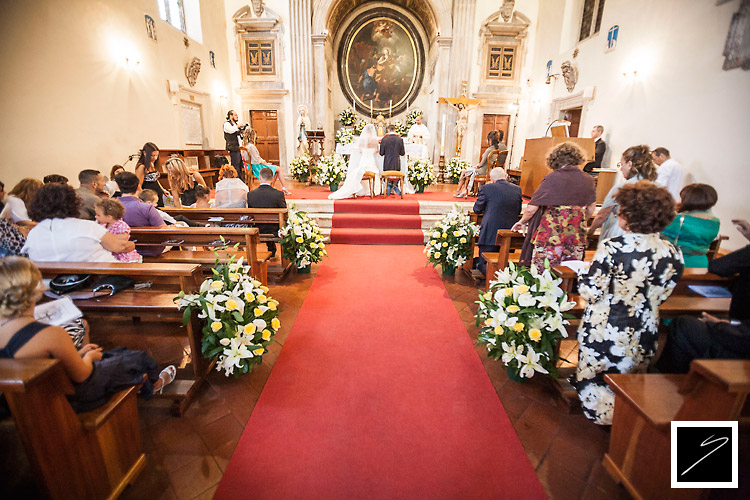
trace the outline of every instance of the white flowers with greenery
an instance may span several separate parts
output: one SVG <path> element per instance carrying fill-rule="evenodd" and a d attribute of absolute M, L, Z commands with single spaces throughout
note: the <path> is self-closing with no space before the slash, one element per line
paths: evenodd
<path fill-rule="evenodd" d="M 489 291 L 479 294 L 476 323 L 480 328 L 477 343 L 486 345 L 489 357 L 502 360 L 512 374 L 521 378 L 531 378 L 538 372 L 557 378 L 556 367 L 555 346 L 559 339 L 567 336 L 566 326 L 571 315 L 564 313 L 575 306 L 575 302 L 569 302 L 566 295 L 560 287 L 561 279 L 553 277 L 547 264 L 544 272 L 539 273 L 534 265 L 531 269 L 510 263 L 507 269 L 496 272 L 496 279 L 490 282 Z"/>
<path fill-rule="evenodd" d="M 354 127 L 354 132 L 356 136 L 360 136 L 362 132 L 367 123 L 364 119 L 359 119 Z"/>
<path fill-rule="evenodd" d="M 269 289 L 250 275 L 250 266 L 244 265 L 241 257 L 236 263 L 233 256 L 227 264 L 219 264 L 218 259 L 210 277 L 205 279 L 201 285 L 197 294 L 186 294 L 182 291 L 175 299 L 180 309 L 185 308 L 184 325 L 188 322 L 193 311 L 198 310 L 198 318 L 206 320 L 202 332 L 201 353 L 206 358 L 211 359 L 218 356 L 216 367 L 218 371 L 223 370 L 226 376 L 233 374 L 237 376 L 251 372 L 254 365 L 260 364 L 263 356 L 281 325 L 279 319 L 278 301 L 268 296 Z"/>
<path fill-rule="evenodd" d="M 348 144 L 353 142 L 354 136 L 352 129 L 348 128 L 340 128 L 335 135 L 335 142 L 341 144 Z"/>
<path fill-rule="evenodd" d="M 409 134 L 408 133 L 410 127 L 403 122 L 399 120 L 395 120 L 394 124 L 396 131 L 400 136 L 405 137 Z"/>
<path fill-rule="evenodd" d="M 410 183 L 414 186 L 428 186 L 434 184 L 438 177 L 435 175 L 433 166 L 427 159 L 419 158 L 412 158 L 408 163 L 408 172 L 407 176 Z"/>
<path fill-rule="evenodd" d="M 434 226 L 429 231 L 429 239 L 423 251 L 427 254 L 428 260 L 435 267 L 440 264 L 444 271 L 456 268 L 464 264 L 470 256 L 471 240 L 479 231 L 479 226 L 471 222 L 468 214 L 462 211 L 457 205 Z"/>
<path fill-rule="evenodd" d="M 295 210 L 294 206 L 290 210 L 287 222 L 284 227 L 279 230 L 280 242 L 284 257 L 295 264 L 299 268 L 305 268 L 316 262 L 320 262 L 326 254 L 324 238 L 318 225 L 307 213 Z"/>
<path fill-rule="evenodd" d="M 290 164 L 290 171 L 293 178 L 301 182 L 308 182 L 310 175 L 311 156 L 308 154 L 304 154 L 294 158 Z M 315 172 L 315 168 L 313 165 L 313 175 Z"/>
<path fill-rule="evenodd" d="M 356 120 L 356 116 L 354 110 L 349 106 L 342 110 L 339 115 L 340 121 L 342 126 L 346 127 L 353 126 Z"/>
<path fill-rule="evenodd" d="M 342 157 L 336 153 L 331 154 L 320 158 L 318 164 L 318 170 L 316 177 L 319 184 L 324 185 L 338 184 L 346 177 L 347 169 L 346 163 Z"/>
<path fill-rule="evenodd" d="M 446 164 L 445 169 L 445 176 L 452 181 L 458 181 L 460 177 L 461 172 L 472 165 L 470 162 L 462 159 L 459 157 L 454 157 Z"/>
<path fill-rule="evenodd" d="M 417 116 L 419 116 L 423 115 L 423 111 L 418 108 L 414 107 L 407 113 L 406 118 L 406 123 L 407 127 L 411 127 L 416 121 Z"/>

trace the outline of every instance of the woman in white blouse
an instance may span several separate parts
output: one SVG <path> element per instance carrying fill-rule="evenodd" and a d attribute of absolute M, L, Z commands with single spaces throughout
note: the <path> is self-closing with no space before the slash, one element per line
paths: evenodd
<path fill-rule="evenodd" d="M 215 186 L 215 208 L 247 208 L 247 195 L 249 188 L 241 179 L 237 178 L 237 173 L 235 168 L 230 165 L 224 165 L 220 168 L 219 175 L 220 180 Z"/>
<path fill-rule="evenodd" d="M 37 179 L 31 178 L 24 178 L 16 184 L 5 199 L 5 206 L 0 214 L 0 217 L 10 219 L 15 223 L 22 221 L 29 221 L 30 219 L 27 208 L 34 196 L 37 190 L 44 184 Z"/>

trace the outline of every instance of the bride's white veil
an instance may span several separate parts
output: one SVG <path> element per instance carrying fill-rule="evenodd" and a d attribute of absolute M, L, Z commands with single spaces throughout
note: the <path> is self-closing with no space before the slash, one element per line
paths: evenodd
<path fill-rule="evenodd" d="M 367 147 L 372 147 L 377 148 L 377 132 L 373 124 L 367 124 L 363 129 L 357 141 L 356 147 L 354 147 L 351 155 L 350 156 L 348 168 L 350 169 L 359 164 L 361 158 L 362 150 Z"/>

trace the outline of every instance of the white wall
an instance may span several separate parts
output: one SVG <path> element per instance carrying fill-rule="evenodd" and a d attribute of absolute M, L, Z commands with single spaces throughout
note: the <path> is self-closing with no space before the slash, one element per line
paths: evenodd
<path fill-rule="evenodd" d="M 0 169 L 0 178 L 9 190 L 22 177 L 41 177 L 50 173 L 66 174 L 77 187 L 77 174 L 82 169 L 95 168 L 107 173 L 113 164 L 122 162 L 149 140 L 166 149 L 183 148 L 179 105 L 173 104 L 167 89 L 167 80 L 176 80 L 188 88 L 184 67 L 192 57 L 198 57 L 203 64 L 194 90 L 210 95 L 203 96 L 204 142 L 211 147 L 224 148 L 220 95 L 230 95 L 224 9 L 216 9 L 216 1 L 200 0 L 203 44 L 192 41 L 186 50 L 183 41 L 184 34 L 160 20 L 156 0 L 68 0 L 64 1 L 36 0 L 31 2 L 7 1 L 0 6 L 0 56 L 5 68 L 0 84 L 0 103 L 3 118 L 0 140 L 4 153 Z M 158 41 L 154 42 L 146 36 L 144 14 L 154 17 Z M 125 64 L 125 57 L 141 60 L 133 69 Z M 209 64 L 209 49 L 215 52 L 216 69 Z"/>
<path fill-rule="evenodd" d="M 732 14 L 737 10 L 740 2 L 729 2 L 720 6 L 709 0 L 659 0 L 607 0 L 600 34 L 570 47 L 570 30 L 577 32 L 579 26 L 570 24 L 561 29 L 558 21 L 564 14 L 562 2 L 555 0 L 540 0 L 539 18 L 536 27 L 536 46 L 531 64 L 531 85 L 526 87 L 526 95 L 521 108 L 520 133 L 515 145 L 519 152 L 513 155 L 515 164 L 520 158 L 523 139 L 541 136 L 549 122 L 552 99 L 569 95 L 562 80 L 545 86 L 546 60 L 553 59 L 553 72 L 559 72 L 561 62 L 571 58 L 576 46 L 580 53 L 574 60 L 579 69 L 579 80 L 573 93 L 588 87 L 595 87 L 595 97 L 584 109 L 580 130 L 580 136 L 587 136 L 594 124 L 603 124 L 610 154 L 605 159 L 606 166 L 615 167 L 622 152 L 631 145 L 647 144 L 653 148 L 663 146 L 695 175 L 696 182 L 712 184 L 719 192 L 719 202 L 714 211 L 722 220 L 721 233 L 731 236 L 728 248 L 736 248 L 745 242 L 729 221 L 733 218 L 750 218 L 750 207 L 745 198 L 750 182 L 748 139 L 750 135 L 750 72 L 739 69 L 724 72 L 722 54 Z M 613 52 L 605 53 L 607 29 L 616 24 L 620 27 L 618 46 Z"/>

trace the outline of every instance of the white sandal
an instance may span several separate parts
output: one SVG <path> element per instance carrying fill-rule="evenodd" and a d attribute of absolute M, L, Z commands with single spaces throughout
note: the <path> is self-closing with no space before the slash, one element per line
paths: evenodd
<path fill-rule="evenodd" d="M 176 367 L 173 365 L 169 365 L 160 372 L 159 377 L 162 381 L 162 385 L 157 392 L 158 394 L 162 394 L 164 387 L 172 383 L 175 379 L 177 371 Z M 167 375 L 167 380 L 166 382 L 162 375 Z"/>

